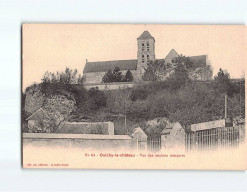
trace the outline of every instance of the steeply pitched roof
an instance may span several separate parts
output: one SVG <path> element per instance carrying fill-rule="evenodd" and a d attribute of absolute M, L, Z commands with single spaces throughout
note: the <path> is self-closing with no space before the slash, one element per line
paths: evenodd
<path fill-rule="evenodd" d="M 172 130 L 173 129 L 164 129 L 161 133 L 161 135 L 169 134 Z"/>
<path fill-rule="evenodd" d="M 152 37 L 150 33 L 148 31 L 144 31 L 137 39 L 139 40 L 140 39 L 144 40 L 142 39 L 148 39 L 153 38 L 154 39 L 154 37 Z"/>
<path fill-rule="evenodd" d="M 167 124 L 165 128 L 161 133 L 162 134 L 169 134 L 172 130 L 175 124 L 176 123 L 169 123 L 171 124 Z"/>
<path fill-rule="evenodd" d="M 50 119 L 50 118 L 46 112 L 41 108 L 39 109 L 26 119 L 27 120 L 39 120 Z"/>
<path fill-rule="evenodd" d="M 142 136 L 146 136 L 147 138 L 147 136 L 143 130 L 139 127 L 137 128 L 135 128 L 133 133 L 132 134 L 133 138 L 135 135 L 135 134 L 139 134 L 137 133 L 144 135 Z"/>
<path fill-rule="evenodd" d="M 165 128 L 161 133 L 162 135 L 167 134 L 168 134 L 174 129 L 183 129 L 183 128 L 179 122 L 175 122 L 173 123 L 167 124 Z"/>
<path fill-rule="evenodd" d="M 201 55 L 197 56 L 189 56 L 190 60 L 193 62 L 193 67 L 196 68 L 203 65 L 206 65 L 207 61 L 207 55 Z"/>
<path fill-rule="evenodd" d="M 179 54 L 173 49 L 171 49 L 171 50 L 167 55 L 165 58 L 165 61 L 169 63 L 171 63 L 171 61 L 175 58 L 179 56 Z"/>
<path fill-rule="evenodd" d="M 135 60 L 123 60 L 109 61 L 91 62 L 86 62 L 83 72 L 83 73 L 98 72 L 105 72 L 109 70 L 109 69 L 113 70 L 115 67 L 119 67 L 121 71 L 122 70 L 136 70 L 137 68 L 137 59 L 133 59 Z"/>

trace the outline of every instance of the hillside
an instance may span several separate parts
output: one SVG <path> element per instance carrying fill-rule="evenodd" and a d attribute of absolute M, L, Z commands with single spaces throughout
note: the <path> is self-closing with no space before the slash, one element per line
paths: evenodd
<path fill-rule="evenodd" d="M 169 79 L 171 80 L 155 82 L 141 84 L 132 88 L 107 91 L 100 91 L 95 88 L 88 90 L 84 89 L 83 84 L 72 84 L 44 82 L 28 87 L 23 95 L 22 118 L 23 125 L 27 122 L 24 120 L 40 107 L 42 107 L 52 114 L 57 113 L 62 120 L 75 121 L 113 121 L 115 124 L 115 134 L 124 134 L 128 133 L 133 129 L 138 126 L 142 127 L 149 136 L 154 137 L 159 136 L 159 132 L 164 128 L 168 121 L 173 122 L 178 121 L 184 126 L 196 123 L 208 121 L 224 117 L 225 90 L 228 94 L 228 117 L 235 117 L 240 115 L 240 110 L 242 110 L 241 116 L 244 116 L 245 101 L 244 103 L 245 96 L 244 89 L 245 89 L 244 80 L 241 81 L 241 90 L 240 87 L 240 82 L 220 81 L 216 79 L 211 82 L 197 82 L 190 80 Z M 156 120 L 155 125 L 150 124 L 151 120 Z M 240 99 L 243 100 L 240 107 Z"/>

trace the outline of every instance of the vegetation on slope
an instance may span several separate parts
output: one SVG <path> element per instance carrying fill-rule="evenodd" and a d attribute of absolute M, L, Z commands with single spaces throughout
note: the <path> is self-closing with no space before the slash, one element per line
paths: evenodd
<path fill-rule="evenodd" d="M 141 126 L 149 136 L 157 136 L 157 129 L 152 130 L 145 128 L 146 122 L 158 118 L 166 118 L 173 122 L 178 121 L 184 126 L 194 123 L 203 122 L 218 119 L 224 117 L 224 97 L 226 92 L 228 95 L 228 117 L 235 117 L 240 115 L 240 110 L 242 110 L 242 116 L 244 116 L 245 100 L 245 91 L 244 80 L 237 82 L 231 83 L 230 76 L 227 72 L 220 69 L 219 73 L 215 77 L 211 82 L 197 82 L 190 80 L 183 67 L 178 67 L 174 72 L 166 81 L 159 81 L 144 83 L 131 88 L 118 90 L 104 91 L 99 91 L 96 87 L 86 91 L 81 82 L 71 83 L 69 75 L 71 71 L 64 71 L 62 78 L 68 78 L 61 81 L 59 74 L 57 79 L 48 79 L 44 77 L 39 85 L 44 96 L 48 97 L 53 94 L 65 95 L 69 99 L 73 97 L 76 103 L 76 109 L 69 115 L 69 121 L 113 121 L 115 124 L 115 134 L 126 134 L 135 127 Z M 22 120 L 25 121 L 25 118 L 32 113 L 26 113 L 24 109 Z M 30 86 L 23 95 L 23 100 L 28 92 L 34 86 Z M 239 100 L 242 99 L 241 106 Z"/>

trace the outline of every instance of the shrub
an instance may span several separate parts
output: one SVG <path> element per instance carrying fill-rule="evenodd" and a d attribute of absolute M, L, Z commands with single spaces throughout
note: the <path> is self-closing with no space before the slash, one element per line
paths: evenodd
<path fill-rule="evenodd" d="M 148 95 L 148 91 L 144 89 L 140 88 L 136 88 L 138 89 L 134 89 L 131 93 L 131 96 L 130 97 L 132 101 L 140 100 L 144 100 L 146 99 Z"/>

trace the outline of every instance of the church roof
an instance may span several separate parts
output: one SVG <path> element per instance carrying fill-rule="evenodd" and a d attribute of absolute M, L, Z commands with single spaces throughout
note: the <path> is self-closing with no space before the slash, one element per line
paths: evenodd
<path fill-rule="evenodd" d="M 196 68 L 200 66 L 206 65 L 207 61 L 207 55 L 201 55 L 197 56 L 188 56 L 189 58 L 193 63 L 193 67 Z M 165 58 L 165 61 L 168 62 L 179 56 L 179 55 L 173 48 L 167 55 Z"/>
<path fill-rule="evenodd" d="M 167 55 L 165 58 L 165 61 L 174 59 L 175 58 L 179 56 L 179 54 L 173 49 L 171 49 L 171 50 Z"/>
<path fill-rule="evenodd" d="M 189 56 L 190 59 L 193 63 L 193 67 L 196 67 L 194 68 L 204 65 L 206 65 L 207 61 L 207 55 L 200 55 L 198 56 Z"/>
<path fill-rule="evenodd" d="M 122 70 L 136 70 L 137 68 L 137 59 L 133 59 L 135 60 L 123 60 L 109 61 L 91 62 L 86 62 L 83 72 L 83 73 L 96 72 L 105 72 L 109 70 L 109 69 L 113 70 L 115 67 L 119 67 L 121 71 Z"/>
<path fill-rule="evenodd" d="M 150 33 L 148 31 L 144 31 L 137 39 L 148 39 L 153 38 L 154 39 L 154 37 L 152 37 Z"/>

